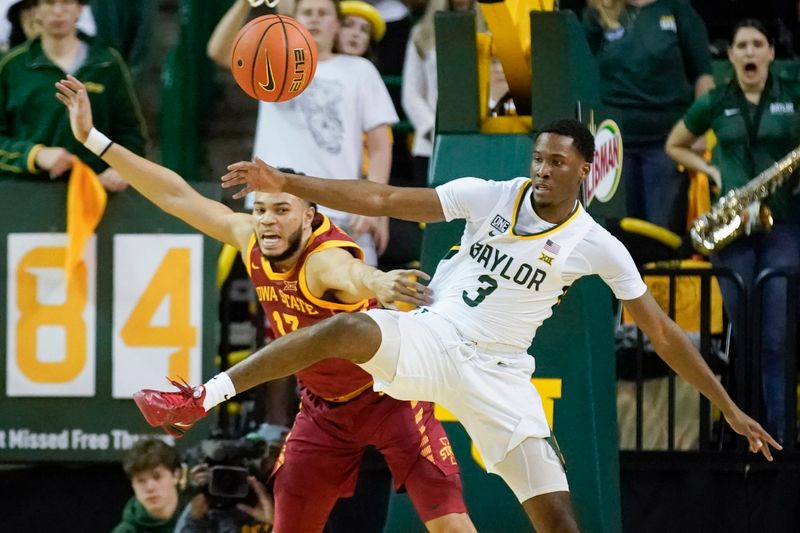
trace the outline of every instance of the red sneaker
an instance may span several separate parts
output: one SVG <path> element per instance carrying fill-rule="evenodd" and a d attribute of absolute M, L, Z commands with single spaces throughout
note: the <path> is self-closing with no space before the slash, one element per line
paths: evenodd
<path fill-rule="evenodd" d="M 149 389 L 140 390 L 133 395 L 133 399 L 149 424 L 154 427 L 161 427 L 169 434 L 176 438 L 180 438 L 197 421 L 205 416 L 206 412 L 202 405 L 206 392 L 203 386 L 192 388 L 187 384 L 169 380 L 174 386 L 178 388 L 178 392 L 166 392 Z"/>

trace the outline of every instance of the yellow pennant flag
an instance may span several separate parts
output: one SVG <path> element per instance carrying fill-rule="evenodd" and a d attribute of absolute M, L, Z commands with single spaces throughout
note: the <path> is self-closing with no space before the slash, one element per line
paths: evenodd
<path fill-rule="evenodd" d="M 68 243 L 66 252 L 65 271 L 68 286 L 77 266 L 83 262 L 83 253 L 86 242 L 93 234 L 103 215 L 107 200 L 107 194 L 94 171 L 77 157 L 73 157 L 73 164 L 68 185 L 67 198 L 67 223 Z"/>

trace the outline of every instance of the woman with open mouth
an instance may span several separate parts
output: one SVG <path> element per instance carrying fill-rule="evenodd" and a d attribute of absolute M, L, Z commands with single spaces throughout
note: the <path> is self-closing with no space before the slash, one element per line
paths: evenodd
<path fill-rule="evenodd" d="M 666 151 L 676 162 L 708 174 L 720 189 L 721 196 L 744 186 L 753 178 L 785 156 L 800 144 L 800 82 L 797 77 L 769 70 L 775 56 L 772 38 L 759 20 L 745 19 L 734 27 L 727 53 L 735 75 L 729 84 L 719 87 L 697 100 L 673 129 L 667 141 Z M 728 267 L 741 275 L 749 295 L 758 276 L 764 269 L 798 268 L 800 264 L 800 200 L 796 173 L 760 204 L 770 207 L 774 227 L 769 233 L 757 232 L 740 238 L 710 257 L 716 267 Z M 760 337 L 761 385 L 767 430 L 778 439 L 795 438 L 785 427 L 785 403 L 787 384 L 785 369 L 787 358 L 796 357 L 795 347 L 787 344 L 787 311 L 787 279 L 779 276 L 768 280 L 761 288 L 761 330 L 753 333 Z M 710 128 L 718 137 L 711 165 L 691 149 L 692 144 Z M 720 284 L 726 309 L 731 317 L 736 317 L 741 293 L 728 278 L 720 278 Z M 734 334 L 745 335 L 746 325 L 733 322 Z M 741 359 L 749 354 L 737 354 Z M 747 347 L 753 345 L 748 338 Z"/>

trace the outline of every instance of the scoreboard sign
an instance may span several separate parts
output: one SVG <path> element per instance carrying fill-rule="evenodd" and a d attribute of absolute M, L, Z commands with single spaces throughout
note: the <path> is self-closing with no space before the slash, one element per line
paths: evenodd
<path fill-rule="evenodd" d="M 7 257 L 6 302 L 7 317 L 6 324 L 6 390 L 8 396 L 53 397 L 92 397 L 95 393 L 96 253 L 96 239 L 90 239 L 85 246 L 83 264 L 78 266 L 68 286 L 64 270 L 67 238 L 65 234 L 12 233 L 8 235 Z"/>
<path fill-rule="evenodd" d="M 218 247 L 208 239 L 160 211 L 131 190 L 112 197 L 96 234 L 86 242 L 81 261 L 68 277 L 65 270 L 67 235 L 51 222 L 36 219 L 10 200 L 31 194 L 27 187 L 50 188 L 38 213 L 59 212 L 66 194 L 59 184 L 15 183 L 2 185 L 23 190 L 15 194 L 2 195 L 0 209 L 18 215 L 0 228 L 0 252 L 2 259 L 0 296 L 5 313 L 0 328 L 4 375 L 0 381 L 0 461 L 114 461 L 142 435 L 166 436 L 146 424 L 131 398 L 139 388 L 171 389 L 165 377 L 197 383 L 210 376 L 216 339 L 203 332 L 213 332 L 216 321 L 215 260 Z M 207 428 L 200 428 L 182 440 L 190 444 L 207 436 Z"/>
<path fill-rule="evenodd" d="M 165 376 L 181 377 L 191 384 L 201 380 L 200 338 L 202 310 L 202 237 L 198 235 L 115 235 L 114 240 L 114 264 L 112 380 L 112 397 L 117 398 L 131 398 L 133 393 L 142 388 L 163 388 Z"/>

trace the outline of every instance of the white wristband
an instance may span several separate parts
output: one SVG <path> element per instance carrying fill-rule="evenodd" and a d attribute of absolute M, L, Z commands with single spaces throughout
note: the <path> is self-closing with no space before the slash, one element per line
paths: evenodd
<path fill-rule="evenodd" d="M 108 137 L 93 127 L 83 145 L 90 151 L 99 157 L 103 155 L 113 143 Z"/>

